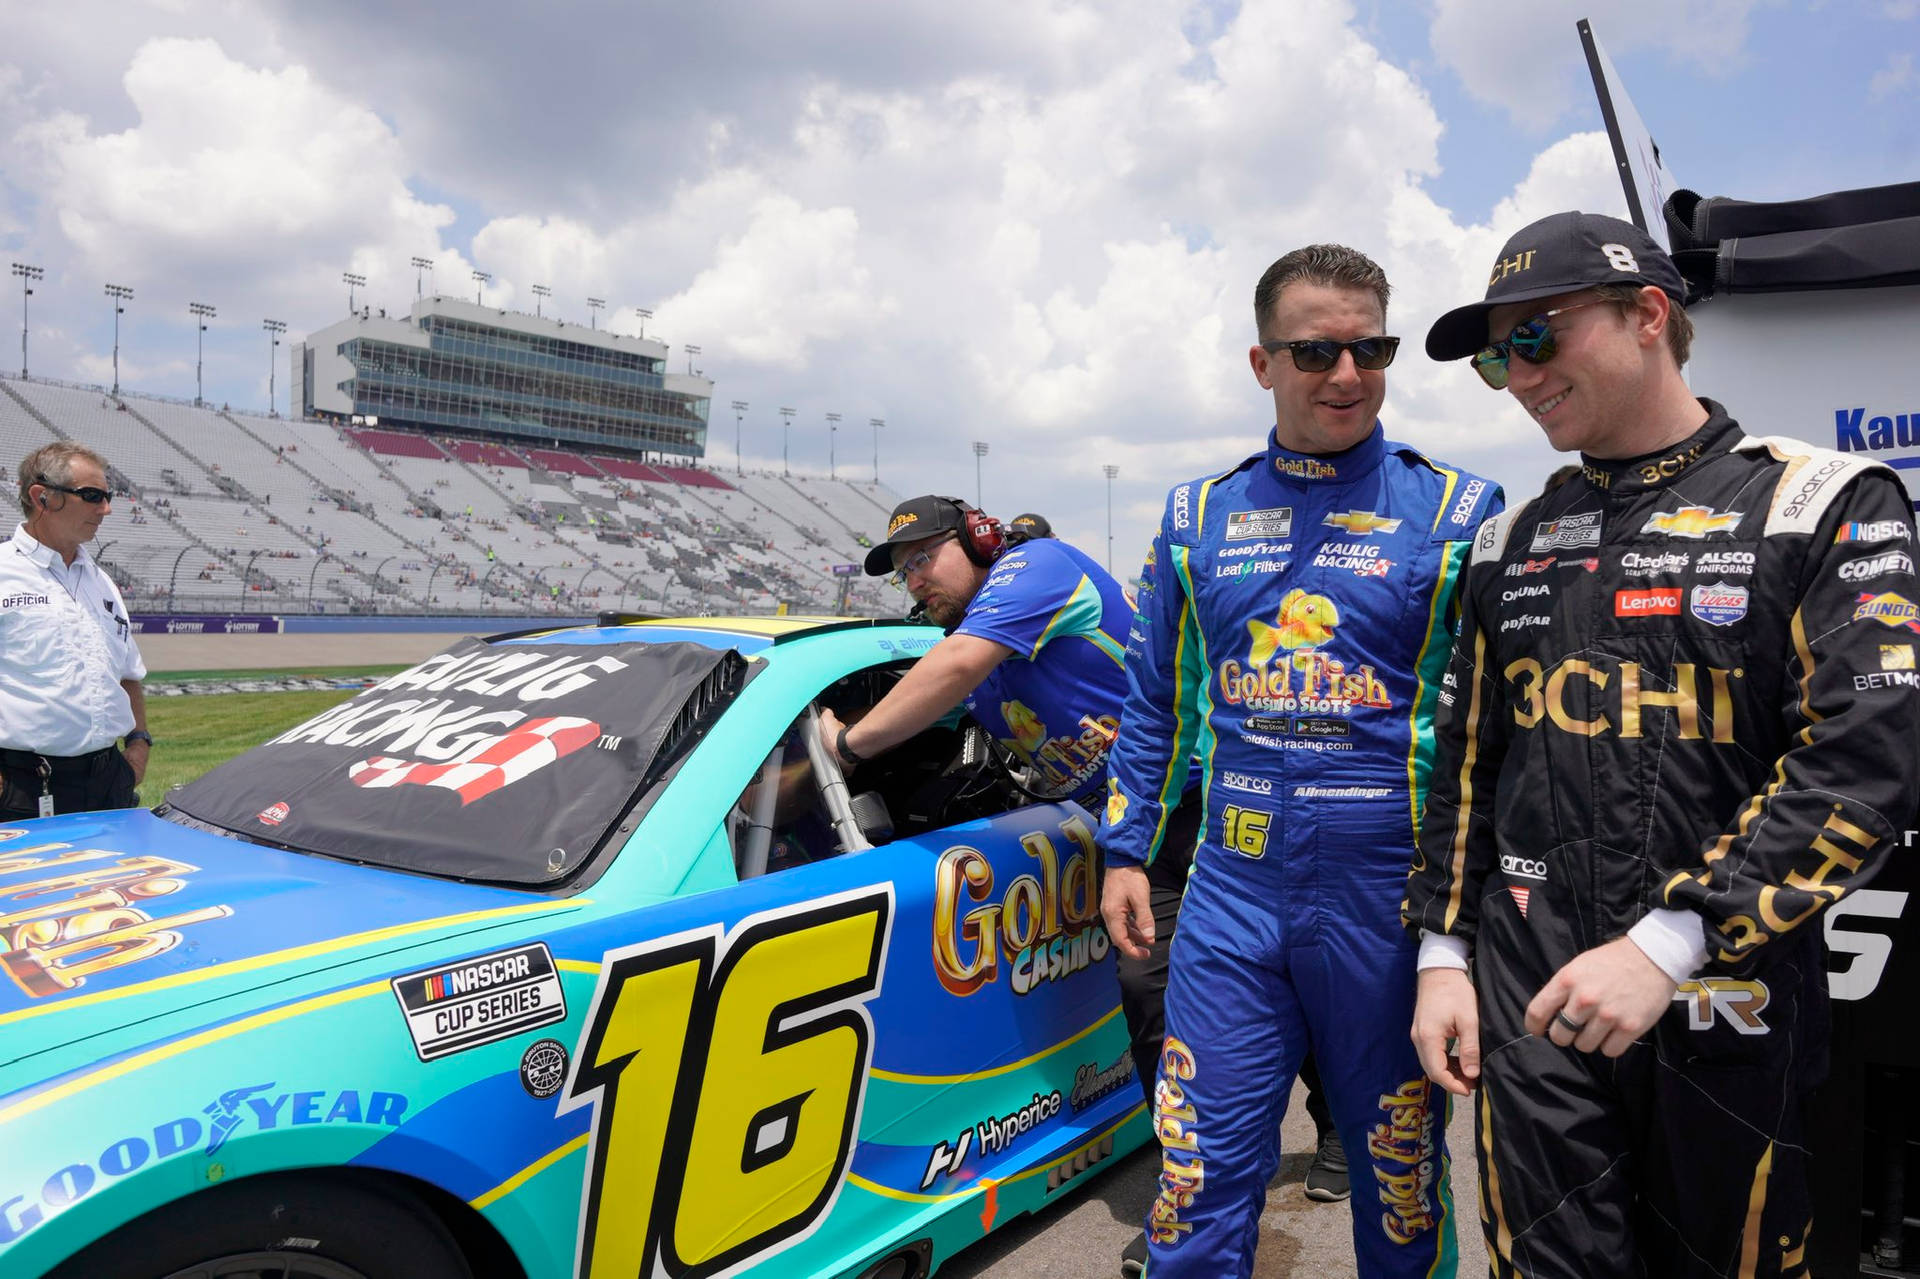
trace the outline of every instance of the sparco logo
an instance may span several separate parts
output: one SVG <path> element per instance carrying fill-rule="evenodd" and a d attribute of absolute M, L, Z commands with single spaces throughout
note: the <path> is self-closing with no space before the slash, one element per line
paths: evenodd
<path fill-rule="evenodd" d="M 1807 477 L 1782 509 L 1782 515 L 1789 518 L 1798 516 L 1804 512 L 1808 504 L 1834 475 L 1849 466 L 1848 459 L 1832 457 Z"/>
<path fill-rule="evenodd" d="M 1468 484 L 1449 516 L 1449 521 L 1457 525 L 1465 524 L 1479 496 L 1487 486 L 1485 481 L 1476 479 Z"/>
<path fill-rule="evenodd" d="M 1502 869 L 1508 873 L 1544 880 L 1547 876 L 1546 863 L 1542 860 L 1526 858 L 1511 854 L 1502 854 L 1501 859 Z"/>
<path fill-rule="evenodd" d="M 1270 795 L 1272 791 L 1272 782 L 1268 779 L 1230 771 L 1223 773 L 1221 783 L 1224 788 L 1252 794 Z"/>
<path fill-rule="evenodd" d="M 1175 490 L 1173 501 L 1173 527 L 1177 530 L 1185 530 L 1191 526 L 1191 485 L 1183 485 Z"/>
<path fill-rule="evenodd" d="M 1858 582 L 1892 572 L 1914 573 L 1914 564 L 1910 557 L 1901 552 L 1893 552 L 1882 555 L 1843 563 L 1836 572 L 1841 581 Z"/>

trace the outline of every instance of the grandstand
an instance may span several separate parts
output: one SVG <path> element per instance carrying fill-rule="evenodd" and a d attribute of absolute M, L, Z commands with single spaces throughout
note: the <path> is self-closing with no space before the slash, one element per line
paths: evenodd
<path fill-rule="evenodd" d="M 125 392 L 8 377 L 0 380 L 0 454 L 8 464 L 54 438 L 78 440 L 103 453 L 121 497 L 91 550 L 139 613 L 581 614 L 604 609 L 675 613 L 800 612 L 899 615 L 905 598 L 876 580 L 833 572 L 856 562 L 899 498 L 878 484 L 754 472 L 728 477 L 687 463 L 684 448 L 665 439 L 621 439 L 588 425 L 526 439 L 502 432 L 490 439 L 381 420 L 272 418 Z"/>

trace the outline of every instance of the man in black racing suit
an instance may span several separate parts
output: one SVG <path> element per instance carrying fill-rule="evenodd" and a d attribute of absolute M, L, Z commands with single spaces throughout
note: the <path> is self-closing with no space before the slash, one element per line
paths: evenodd
<path fill-rule="evenodd" d="M 1819 910 L 1865 882 L 1886 857 L 1920 782 L 1920 610 L 1909 497 L 1892 471 L 1859 457 L 1745 432 L 1717 402 L 1694 399 L 1679 375 L 1691 330 L 1674 264 L 1642 231 L 1617 219 L 1561 213 L 1521 230 L 1504 248 L 1484 301 L 1444 315 L 1427 338 L 1435 359 L 1470 357 L 1489 385 L 1508 388 L 1559 448 L 1583 453 L 1584 473 L 1482 527 L 1469 563 L 1462 619 L 1437 715 L 1438 754 L 1404 915 L 1422 939 L 1414 1040 L 1430 1077 L 1461 1096 L 1477 1088 L 1482 1214 L 1495 1275 L 1803 1275 L 1810 1215 L 1804 1103 L 1825 1068 L 1827 997 Z"/>

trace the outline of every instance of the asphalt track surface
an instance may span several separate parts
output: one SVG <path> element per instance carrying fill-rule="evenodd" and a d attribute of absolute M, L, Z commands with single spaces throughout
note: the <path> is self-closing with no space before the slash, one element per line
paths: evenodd
<path fill-rule="evenodd" d="M 1139 1231 L 1155 1189 L 1158 1150 L 1148 1147 L 1119 1160 L 1072 1195 L 1037 1215 L 1008 1223 L 940 1268 L 937 1279 L 1108 1279 L 1119 1274 L 1120 1252 Z M 418 661 L 452 644 L 465 633 L 368 634 L 148 635 L 138 641 L 152 673 L 396 664 Z M 1280 1279 L 1284 1276 L 1337 1279 L 1356 1275 L 1348 1204 L 1323 1204 L 1306 1199 L 1300 1185 L 1313 1150 L 1314 1134 L 1298 1085 L 1281 1129 L 1282 1163 L 1268 1193 L 1253 1274 L 1256 1279 Z M 1447 1132 L 1454 1158 L 1452 1182 L 1461 1276 L 1487 1273 L 1480 1227 L 1469 1105 L 1456 1105 Z"/>

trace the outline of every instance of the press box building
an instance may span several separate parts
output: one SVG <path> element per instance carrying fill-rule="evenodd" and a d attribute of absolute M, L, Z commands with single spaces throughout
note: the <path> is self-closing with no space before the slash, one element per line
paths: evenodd
<path fill-rule="evenodd" d="M 377 418 L 381 425 L 466 436 L 498 437 L 659 457 L 666 461 L 696 461 L 704 455 L 713 382 L 699 375 L 669 373 L 665 343 L 483 306 L 446 296 L 422 297 L 404 319 L 364 311 L 312 334 L 291 348 L 293 404 L 307 416 L 336 419 Z"/>

